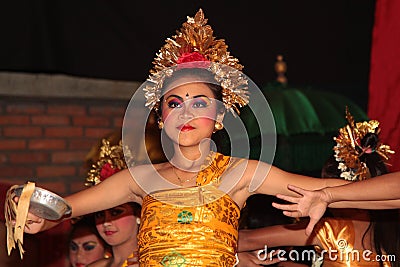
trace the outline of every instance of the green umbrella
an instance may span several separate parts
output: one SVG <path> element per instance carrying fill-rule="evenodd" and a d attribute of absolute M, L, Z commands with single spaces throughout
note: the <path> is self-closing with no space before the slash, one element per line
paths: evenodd
<path fill-rule="evenodd" d="M 308 88 L 291 88 L 283 86 L 279 84 L 269 84 L 263 88 L 263 93 L 269 104 L 275 120 L 277 139 L 277 146 L 274 161 L 274 165 L 286 170 L 300 173 L 319 172 L 325 161 L 332 153 L 332 149 L 334 145 L 333 138 L 337 133 L 338 129 L 346 125 L 345 112 L 346 106 L 356 121 L 364 121 L 369 119 L 365 112 L 356 104 L 350 99 L 345 96 L 332 92 Z M 241 117 L 250 136 L 252 146 L 251 155 L 254 159 L 258 157 L 261 144 L 259 144 L 259 135 L 267 136 L 272 133 L 270 129 L 259 129 L 252 113 L 249 109 L 244 109 L 241 113 Z M 255 107 L 261 109 L 266 107 Z"/>
<path fill-rule="evenodd" d="M 364 120 L 368 120 L 366 113 L 356 104 L 350 99 L 343 95 L 332 92 L 308 88 L 303 89 L 297 88 L 286 88 L 282 86 L 275 86 L 269 85 L 264 88 L 263 92 L 268 101 L 275 119 L 276 129 L 277 134 L 287 136 L 291 136 L 296 134 L 311 133 L 316 133 L 323 134 L 335 132 L 340 128 L 344 126 L 347 122 L 345 118 L 345 110 L 347 106 L 356 121 Z"/>

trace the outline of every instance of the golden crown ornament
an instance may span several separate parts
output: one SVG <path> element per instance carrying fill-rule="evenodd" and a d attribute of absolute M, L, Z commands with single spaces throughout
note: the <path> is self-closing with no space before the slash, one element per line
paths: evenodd
<path fill-rule="evenodd" d="M 125 160 L 126 158 L 130 164 L 133 160 L 130 150 L 126 147 L 125 152 L 126 156 L 124 156 L 124 151 L 121 140 L 118 145 L 111 146 L 109 141 L 106 139 L 102 139 L 102 145 L 99 154 L 99 158 L 96 163 L 92 165 L 92 167 L 89 171 L 86 179 L 85 186 L 92 186 L 97 184 L 101 182 L 110 176 L 122 170 L 127 168 L 128 166 Z"/>
<path fill-rule="evenodd" d="M 201 8 L 194 17 L 187 17 L 187 21 L 183 23 L 181 28 L 175 35 L 170 38 L 166 39 L 165 44 L 158 52 L 153 62 L 153 69 L 150 70 L 150 75 L 147 80 L 148 84 L 144 87 L 146 102 L 146 106 L 150 108 L 158 109 L 161 96 L 161 90 L 165 78 L 170 77 L 177 68 L 179 64 L 185 63 L 194 62 L 213 73 L 216 81 L 221 85 L 222 89 L 223 102 L 226 109 L 230 111 L 233 115 L 240 114 L 238 108 L 247 105 L 249 101 L 248 90 L 248 80 L 241 71 L 243 68 L 238 59 L 230 55 L 227 49 L 228 47 L 223 39 L 216 39 L 213 35 L 213 31 L 210 25 L 209 26 Z"/>
<path fill-rule="evenodd" d="M 346 180 L 354 181 L 363 180 L 369 177 L 369 173 L 367 165 L 359 159 L 365 153 L 377 152 L 384 161 L 389 161 L 390 155 L 394 153 L 394 151 L 390 149 L 390 146 L 379 143 L 375 149 L 375 151 L 368 147 L 361 147 L 361 141 L 367 133 L 372 133 L 379 134 L 380 130 L 378 121 L 373 120 L 355 123 L 353 118 L 346 106 L 346 117 L 348 124 L 344 127 L 339 129 L 339 135 L 334 138 L 336 144 L 333 149 L 335 154 L 336 161 L 340 163 L 338 167 L 341 172 L 340 176 Z"/>

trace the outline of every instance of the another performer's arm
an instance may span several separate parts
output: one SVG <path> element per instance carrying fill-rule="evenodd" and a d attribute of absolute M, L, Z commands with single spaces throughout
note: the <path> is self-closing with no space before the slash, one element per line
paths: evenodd
<path fill-rule="evenodd" d="M 274 207 L 284 210 L 284 214 L 291 217 L 297 217 L 310 216 L 310 222 L 306 230 L 307 234 L 311 233 L 314 226 L 323 215 L 327 207 L 342 208 L 382 209 L 393 209 L 400 208 L 400 172 L 395 172 L 359 182 L 346 185 L 324 188 L 320 190 L 311 191 L 291 185 L 288 186 L 289 189 L 301 195 L 296 197 L 280 194 L 276 196 L 294 204 L 281 204 L 273 203 Z"/>

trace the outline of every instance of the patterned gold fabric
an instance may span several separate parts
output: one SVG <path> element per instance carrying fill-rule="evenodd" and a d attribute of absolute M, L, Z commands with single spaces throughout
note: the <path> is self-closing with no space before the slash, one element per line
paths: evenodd
<path fill-rule="evenodd" d="M 176 267 L 185 266 L 233 266 L 236 261 L 235 255 L 238 237 L 238 221 L 240 213 L 240 209 L 234 201 L 226 194 L 217 189 L 216 185 L 224 170 L 229 166 L 230 158 L 217 153 L 213 159 L 211 166 L 201 171 L 196 180 L 197 186 L 193 187 L 159 191 L 146 196 L 143 201 L 142 208 L 142 220 L 139 233 L 139 253 L 141 266 L 172 266 Z"/>
<path fill-rule="evenodd" d="M 137 257 L 137 252 L 136 255 L 134 251 L 133 253 L 131 253 L 121 266 L 122 267 L 126 267 L 131 266 L 129 262 L 128 264 L 128 259 L 133 259 L 131 258 Z"/>
<path fill-rule="evenodd" d="M 379 267 L 379 259 L 382 259 L 374 253 L 363 250 L 364 251 L 357 250 L 353 250 L 354 246 L 355 238 L 354 226 L 351 220 L 335 219 L 328 218 L 320 221 L 315 229 L 318 238 L 322 244 L 322 248 L 316 248 L 317 252 L 321 253 L 324 249 L 324 258 L 323 267 L 350 266 L 366 266 L 370 267 L 374 266 Z M 390 263 L 386 261 L 382 263 L 384 267 L 390 267 Z"/>

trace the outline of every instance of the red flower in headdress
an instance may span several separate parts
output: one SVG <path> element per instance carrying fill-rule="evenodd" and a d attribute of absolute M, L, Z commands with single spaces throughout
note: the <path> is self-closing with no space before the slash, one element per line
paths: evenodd
<path fill-rule="evenodd" d="M 206 57 L 198 52 L 192 52 L 190 53 L 184 53 L 178 58 L 177 62 L 178 64 L 187 62 L 202 61 L 209 61 L 205 58 Z"/>
<path fill-rule="evenodd" d="M 113 167 L 112 166 L 110 163 L 105 163 L 100 172 L 100 181 L 104 181 L 107 178 L 116 173 L 120 171 L 120 169 Z"/>
<path fill-rule="evenodd" d="M 193 52 L 189 53 L 184 53 L 177 59 L 178 69 L 183 68 L 189 68 L 193 67 L 200 68 L 205 68 L 209 67 L 209 63 L 210 61 L 206 59 L 204 55 L 203 55 L 198 52 Z M 182 66 L 180 66 L 178 65 L 183 63 L 187 63 Z M 198 63 L 202 61 L 204 61 L 204 63 Z M 193 62 L 193 64 L 190 64 L 190 62 Z"/>

